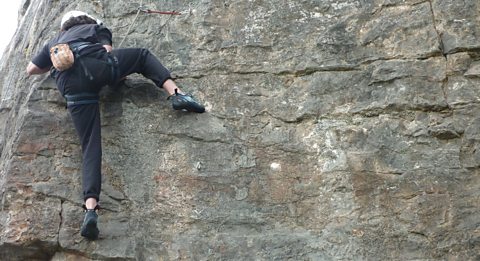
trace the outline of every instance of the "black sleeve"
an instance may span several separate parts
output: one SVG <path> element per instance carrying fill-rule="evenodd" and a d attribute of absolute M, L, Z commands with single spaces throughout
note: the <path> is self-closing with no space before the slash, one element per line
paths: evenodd
<path fill-rule="evenodd" d="M 107 28 L 101 25 L 99 25 L 96 30 L 96 31 L 98 42 L 104 45 L 112 45 L 112 35 L 111 31 Z"/>
<path fill-rule="evenodd" d="M 36 65 L 38 67 L 42 69 L 50 67 L 53 65 L 50 59 L 49 46 L 47 43 L 41 50 L 41 51 L 34 56 L 32 60 L 32 63 Z"/>

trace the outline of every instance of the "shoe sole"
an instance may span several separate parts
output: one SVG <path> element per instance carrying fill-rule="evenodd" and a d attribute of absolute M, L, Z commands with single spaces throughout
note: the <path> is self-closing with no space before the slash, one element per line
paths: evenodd
<path fill-rule="evenodd" d="M 201 113 L 205 112 L 205 108 L 203 107 L 197 106 L 199 105 L 193 105 L 189 104 L 187 105 L 173 106 L 173 109 L 176 110 L 185 110 L 190 112 L 194 112 Z"/>

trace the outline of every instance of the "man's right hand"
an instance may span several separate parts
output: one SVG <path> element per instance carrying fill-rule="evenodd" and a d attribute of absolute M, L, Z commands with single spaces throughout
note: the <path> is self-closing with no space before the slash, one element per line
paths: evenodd
<path fill-rule="evenodd" d="M 103 45 L 103 47 L 108 51 L 106 52 L 111 52 L 113 48 L 112 47 L 111 45 Z"/>

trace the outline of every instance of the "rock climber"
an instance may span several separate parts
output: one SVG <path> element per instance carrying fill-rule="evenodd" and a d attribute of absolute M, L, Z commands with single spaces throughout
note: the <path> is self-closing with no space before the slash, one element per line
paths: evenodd
<path fill-rule="evenodd" d="M 27 75 L 42 74 L 50 71 L 51 76 L 55 79 L 58 90 L 66 100 L 67 107 L 80 140 L 83 158 L 82 163 L 82 181 L 85 215 L 81 229 L 81 235 L 91 240 L 97 239 L 99 234 L 97 223 L 98 219 L 99 199 L 101 188 L 101 132 L 99 102 L 99 90 L 106 85 L 115 85 L 123 78 L 133 73 L 139 73 L 151 80 L 159 87 L 164 89 L 169 95 L 173 109 L 201 113 L 205 111 L 204 106 L 197 102 L 193 97 L 182 92 L 172 79 L 170 73 L 148 49 L 138 48 L 112 49 L 112 33 L 101 21 L 82 11 L 69 11 L 61 18 L 60 32 L 44 46 L 33 58 L 27 67 Z"/>

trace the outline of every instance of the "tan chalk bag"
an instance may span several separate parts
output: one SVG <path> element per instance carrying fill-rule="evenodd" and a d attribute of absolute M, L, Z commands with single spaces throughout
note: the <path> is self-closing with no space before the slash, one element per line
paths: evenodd
<path fill-rule="evenodd" d="M 59 71 L 64 71 L 72 67 L 74 63 L 74 55 L 68 44 L 57 44 L 50 49 L 50 57 L 54 67 Z"/>

